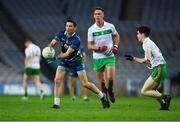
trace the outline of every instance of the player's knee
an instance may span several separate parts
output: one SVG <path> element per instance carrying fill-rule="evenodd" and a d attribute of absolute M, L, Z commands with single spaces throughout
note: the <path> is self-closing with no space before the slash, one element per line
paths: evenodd
<path fill-rule="evenodd" d="M 61 79 L 59 78 L 55 78 L 54 81 L 56 84 L 60 84 L 61 83 Z"/>
<path fill-rule="evenodd" d="M 85 83 L 82 83 L 82 86 L 86 88 L 88 87 L 88 83 L 87 82 L 83 82 Z"/>

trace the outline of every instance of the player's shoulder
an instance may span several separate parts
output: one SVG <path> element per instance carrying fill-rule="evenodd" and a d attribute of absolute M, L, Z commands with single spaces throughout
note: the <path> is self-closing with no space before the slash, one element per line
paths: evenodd
<path fill-rule="evenodd" d="M 73 36 L 73 39 L 81 41 L 80 40 L 80 36 L 76 34 Z"/>
<path fill-rule="evenodd" d="M 114 26 L 114 24 L 110 23 L 105 21 L 105 26 L 115 27 Z"/>
<path fill-rule="evenodd" d="M 32 50 L 40 50 L 40 47 L 37 45 L 33 43 L 32 46 Z"/>
<path fill-rule="evenodd" d="M 65 34 L 65 30 L 63 30 L 56 32 L 56 33 L 54 37 L 55 40 L 60 41 L 61 39 Z"/>
<path fill-rule="evenodd" d="M 154 43 L 148 36 L 147 39 L 146 44 L 150 44 Z"/>
<path fill-rule="evenodd" d="M 89 27 L 88 30 L 89 31 L 91 31 L 95 29 L 96 28 L 95 23 Z"/>
<path fill-rule="evenodd" d="M 61 36 L 65 34 L 65 30 L 60 30 L 62 31 L 58 31 L 56 34 L 56 36 Z"/>

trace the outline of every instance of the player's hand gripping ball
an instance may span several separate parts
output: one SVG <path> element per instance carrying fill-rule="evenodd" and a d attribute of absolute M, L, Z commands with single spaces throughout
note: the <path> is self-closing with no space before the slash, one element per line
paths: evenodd
<path fill-rule="evenodd" d="M 56 57 L 55 56 L 55 50 L 51 47 L 52 48 L 48 47 L 45 47 L 42 52 L 42 56 L 47 59 L 50 58 Z"/>

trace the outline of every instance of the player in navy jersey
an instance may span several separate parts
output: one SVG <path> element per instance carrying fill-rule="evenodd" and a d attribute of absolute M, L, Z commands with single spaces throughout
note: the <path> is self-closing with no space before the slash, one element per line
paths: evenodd
<path fill-rule="evenodd" d="M 96 94 L 97 95 L 98 95 L 102 103 L 104 109 L 105 108 L 109 108 L 109 103 L 106 99 L 105 95 L 92 83 L 88 81 L 85 69 L 83 63 L 82 57 L 79 52 L 80 44 L 81 43 L 80 40 L 79 36 L 75 34 L 76 28 L 76 23 L 75 21 L 71 19 L 67 19 L 66 24 L 66 29 L 57 33 L 54 38 L 49 45 L 49 47 L 54 47 L 59 41 L 61 48 L 61 53 L 56 57 L 60 59 L 59 64 L 57 68 L 55 77 L 54 82 L 55 82 L 54 89 L 54 103 L 53 108 L 60 108 L 60 94 L 61 88 L 60 90 L 61 83 L 64 79 L 66 72 L 67 69 L 69 69 L 75 72 L 77 72 L 79 80 L 80 81 L 82 86 L 90 90 Z"/>

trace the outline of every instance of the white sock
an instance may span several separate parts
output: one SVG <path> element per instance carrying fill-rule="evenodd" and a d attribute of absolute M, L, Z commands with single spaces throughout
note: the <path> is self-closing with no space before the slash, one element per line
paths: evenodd
<path fill-rule="evenodd" d="M 100 91 L 98 94 L 98 95 L 100 99 L 104 97 L 104 94 Z"/>
<path fill-rule="evenodd" d="M 59 106 L 60 104 L 60 98 L 56 98 L 55 96 L 54 100 L 54 104 Z"/>

